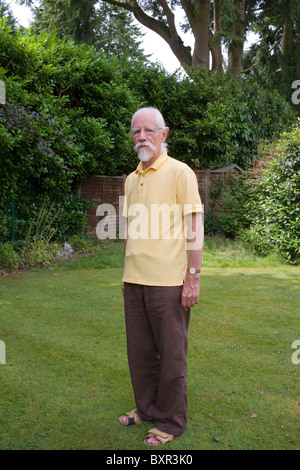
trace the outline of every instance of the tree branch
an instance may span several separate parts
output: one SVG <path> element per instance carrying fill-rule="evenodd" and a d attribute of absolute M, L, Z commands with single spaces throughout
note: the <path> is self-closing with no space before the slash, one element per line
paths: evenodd
<path fill-rule="evenodd" d="M 178 36 L 177 30 L 175 24 L 174 15 L 167 3 L 166 0 L 158 0 L 158 2 L 162 7 L 166 16 L 167 20 L 170 30 L 172 37 Z"/>
<path fill-rule="evenodd" d="M 162 22 L 146 14 L 141 8 L 138 4 L 136 0 L 128 0 L 124 2 L 116 0 L 102 0 L 107 3 L 123 8 L 133 13 L 136 19 L 142 24 L 155 32 L 161 36 L 164 40 L 168 42 L 171 38 L 171 34 L 169 28 Z"/>
<path fill-rule="evenodd" d="M 192 29 L 193 30 L 195 22 L 195 17 L 193 12 L 190 6 L 190 4 L 188 0 L 181 0 L 181 3 L 183 8 L 185 12 Z"/>
<path fill-rule="evenodd" d="M 102 0 L 108 3 L 116 6 L 124 8 L 131 12 L 139 22 L 156 33 L 166 41 L 182 66 L 185 68 L 192 65 L 191 47 L 185 47 L 182 40 L 178 34 L 176 28 L 173 13 L 165 0 L 159 0 L 159 4 L 163 7 L 165 13 L 169 24 L 169 27 L 163 22 L 156 19 L 148 15 L 138 4 L 137 0 L 127 0 L 124 2 L 116 0 Z"/>

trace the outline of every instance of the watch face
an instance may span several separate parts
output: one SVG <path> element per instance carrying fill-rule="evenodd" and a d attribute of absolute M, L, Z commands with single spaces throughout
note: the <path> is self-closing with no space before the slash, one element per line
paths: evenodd
<path fill-rule="evenodd" d="M 194 268 L 190 268 L 189 270 L 190 274 L 195 274 L 196 273 L 196 269 Z"/>

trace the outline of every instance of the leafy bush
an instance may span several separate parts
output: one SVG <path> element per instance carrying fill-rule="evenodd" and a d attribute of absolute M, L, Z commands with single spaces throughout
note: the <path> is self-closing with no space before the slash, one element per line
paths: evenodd
<path fill-rule="evenodd" d="M 93 252 L 97 250 L 101 249 L 101 241 L 97 238 L 92 238 L 88 239 L 83 237 L 79 235 L 73 235 L 68 241 L 73 249 L 78 252 Z"/>
<path fill-rule="evenodd" d="M 53 263 L 60 248 L 59 244 L 53 241 L 57 236 L 58 229 L 57 222 L 59 215 L 59 211 L 53 203 L 50 207 L 44 204 L 38 211 L 27 227 L 27 232 L 24 236 L 23 240 L 16 241 L 0 244 L 0 268 L 16 269 L 19 268 L 27 268 L 39 266 L 49 266 Z"/>
<path fill-rule="evenodd" d="M 228 237 L 235 238 L 249 225 L 249 210 L 246 206 L 249 199 L 248 189 L 245 180 L 245 176 L 237 176 L 232 175 L 228 183 L 224 189 L 223 194 L 224 201 L 223 206 L 216 211 L 216 215 L 221 225 L 223 234 Z"/>
<path fill-rule="evenodd" d="M 77 187 L 90 176 L 96 174 L 119 175 L 134 170 L 137 161 L 128 132 L 132 113 L 142 105 L 156 106 L 162 111 L 170 128 L 168 140 L 170 155 L 188 163 L 192 168 L 214 168 L 234 162 L 246 169 L 261 138 L 269 139 L 287 127 L 294 115 L 291 109 L 279 95 L 262 90 L 250 80 L 239 80 L 217 73 L 195 72 L 193 79 L 169 74 L 156 64 L 128 62 L 106 57 L 91 46 L 79 45 L 70 40 L 58 38 L 56 34 L 38 36 L 19 30 L 13 34 L 5 18 L 0 18 L 0 80 L 5 81 L 7 104 L 0 106 L 0 221 L 1 227 L 0 242 L 11 240 L 13 231 L 16 239 L 25 239 L 30 226 L 34 228 L 40 208 L 46 205 L 49 209 L 53 202 L 60 212 L 55 221 L 55 238 L 60 241 L 82 231 L 86 218 L 86 203 L 75 196 Z M 219 220 L 228 235 L 236 232 L 236 222 L 227 211 Z M 237 205 L 229 195 L 227 204 Z M 14 221 L 11 212 L 14 200 Z"/>
<path fill-rule="evenodd" d="M 28 238 L 28 232 L 30 231 L 31 235 L 37 235 L 41 229 L 43 225 L 39 225 L 39 218 L 42 212 L 45 214 L 49 213 L 49 220 L 52 220 L 51 229 L 53 233 L 52 239 L 62 241 L 68 236 L 82 231 L 87 219 L 87 212 L 88 202 L 71 193 L 62 198 L 61 196 L 57 201 L 51 200 L 50 196 L 44 195 L 29 196 L 25 194 L 16 200 L 8 201 L 6 205 L 0 209 L 0 221 L 1 225 L 0 242 L 4 243 L 8 240 L 24 240 Z"/>
<path fill-rule="evenodd" d="M 202 71 L 194 72 L 193 79 L 186 77 L 179 79 L 174 76 L 164 76 L 161 71 L 150 68 L 144 69 L 135 65 L 134 70 L 125 72 L 132 85 L 132 89 L 139 94 L 140 98 L 146 104 L 158 107 L 163 113 L 170 130 L 168 137 L 169 154 L 178 159 L 184 161 L 193 168 L 209 168 L 214 169 L 234 162 L 246 170 L 250 167 L 258 145 L 262 139 L 271 140 L 275 133 L 278 137 L 282 131 L 287 129 L 295 119 L 295 115 L 288 103 L 276 92 L 264 90 L 250 79 L 241 79 L 231 78 L 221 73 Z"/>
<path fill-rule="evenodd" d="M 57 252 L 61 247 L 56 243 L 50 243 L 44 240 L 36 240 L 38 241 L 33 241 L 19 249 L 16 248 L 13 243 L 9 242 L 0 245 L 0 269 L 6 269 L 13 270 L 21 268 L 27 268 L 47 266 L 48 267 L 52 265 L 55 260 Z"/>
<path fill-rule="evenodd" d="M 210 198 L 211 210 L 205 214 L 205 233 L 208 235 L 222 235 L 231 238 L 236 238 L 240 234 L 242 230 L 249 226 L 249 219 L 248 208 L 246 208 L 247 202 L 249 198 L 248 192 L 248 188 L 245 181 L 246 177 L 242 175 L 238 175 L 231 173 L 226 176 L 226 181 L 221 177 L 216 179 L 210 189 Z"/>
<path fill-rule="evenodd" d="M 29 33 L 23 34 L 21 30 L 12 35 L 5 18 L 0 18 L 0 79 L 5 82 L 7 103 L 0 106 L 0 221 L 4 228 L 0 235 L 0 241 L 6 241 L 12 238 L 12 226 L 11 207 L 14 200 L 16 232 L 17 238 L 22 238 L 41 206 L 46 202 L 50 205 L 54 202 L 61 207 L 58 227 L 70 235 L 81 231 L 86 218 L 84 210 L 87 205 L 74 195 L 77 188 L 91 174 L 117 174 L 123 171 L 128 156 L 130 140 L 126 124 L 130 124 L 130 116 L 138 105 L 132 93 L 119 74 L 118 65 L 90 47 L 77 45 L 65 39 L 58 39 L 56 35 L 45 35 L 39 38 Z"/>
<path fill-rule="evenodd" d="M 0 269 L 7 268 L 11 269 L 15 269 L 19 268 L 22 263 L 20 255 L 15 251 L 13 246 L 12 243 L 8 242 L 4 244 L 0 244 Z"/>
<path fill-rule="evenodd" d="M 250 201 L 248 205 L 254 215 L 250 228 L 242 232 L 242 239 L 248 242 L 258 251 L 264 254 L 274 250 L 280 254 L 291 263 L 299 265 L 300 257 L 300 219 L 299 215 L 300 193 L 300 119 L 290 133 L 284 133 L 277 143 L 269 148 L 269 156 L 263 159 L 250 174 L 253 178 L 249 180 L 249 187 L 251 191 Z"/>
<path fill-rule="evenodd" d="M 25 248 L 21 252 L 20 256 L 22 260 L 22 266 L 27 268 L 31 267 L 35 267 L 46 266 L 48 267 L 52 265 L 55 259 L 57 251 L 59 251 L 60 247 L 57 243 L 50 243 L 44 240 L 38 240 L 32 242 Z"/>

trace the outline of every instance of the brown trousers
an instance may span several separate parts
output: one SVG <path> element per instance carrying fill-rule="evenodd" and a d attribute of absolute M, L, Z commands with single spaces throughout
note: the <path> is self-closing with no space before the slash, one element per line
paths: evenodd
<path fill-rule="evenodd" d="M 133 389 L 138 415 L 143 420 L 153 420 L 157 429 L 179 437 L 184 431 L 186 426 L 187 404 L 187 363 L 188 329 L 190 317 L 190 308 L 186 312 L 181 305 L 181 298 L 182 286 L 169 287 L 159 286 L 149 286 L 125 283 L 124 292 L 128 360 Z"/>

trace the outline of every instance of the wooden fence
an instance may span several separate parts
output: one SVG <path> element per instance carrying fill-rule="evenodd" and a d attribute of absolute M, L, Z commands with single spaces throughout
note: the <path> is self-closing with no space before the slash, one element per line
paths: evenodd
<path fill-rule="evenodd" d="M 119 176 L 109 176 L 97 175 L 88 179 L 81 186 L 78 191 L 79 196 L 94 204 L 92 208 L 88 208 L 88 224 L 87 234 L 91 236 L 96 236 L 96 227 L 102 216 L 96 216 L 96 210 L 99 205 L 104 204 L 109 204 L 113 205 L 116 211 L 117 221 L 119 216 L 119 196 L 124 196 L 124 186 L 127 175 Z M 244 170 L 233 164 L 216 170 L 205 169 L 201 170 L 194 170 L 198 181 L 198 189 L 205 212 L 211 209 L 211 188 L 215 186 L 220 179 L 223 185 L 226 185 L 233 173 L 238 174 Z"/>

